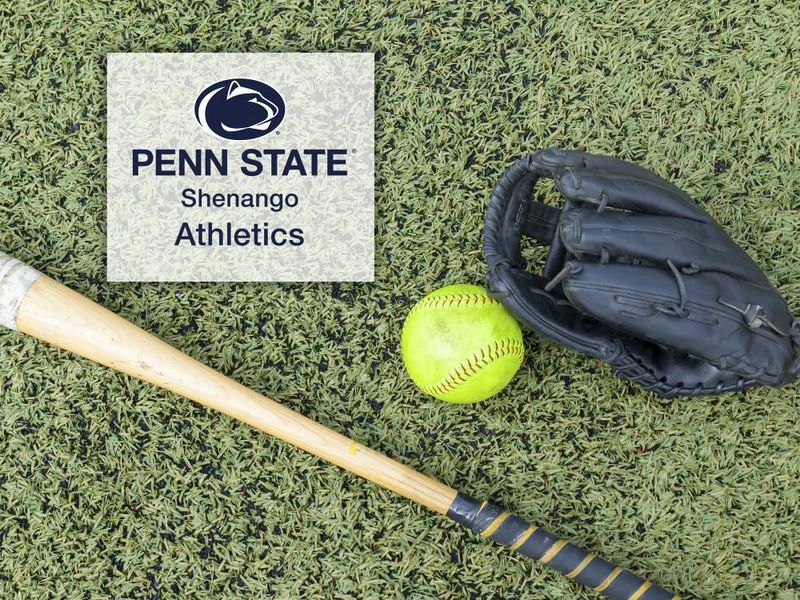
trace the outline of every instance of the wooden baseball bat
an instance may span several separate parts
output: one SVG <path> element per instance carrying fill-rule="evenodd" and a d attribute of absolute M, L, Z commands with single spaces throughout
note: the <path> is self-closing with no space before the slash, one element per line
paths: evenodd
<path fill-rule="evenodd" d="M 480 502 L 325 427 L 251 390 L 192 358 L 126 320 L 15 259 L 0 252 L 0 324 L 183 396 L 242 421 L 410 499 L 438 513 L 448 516 L 478 534 L 511 548 L 615 600 L 668 600 L 677 596 L 559 538 L 488 502 Z"/>

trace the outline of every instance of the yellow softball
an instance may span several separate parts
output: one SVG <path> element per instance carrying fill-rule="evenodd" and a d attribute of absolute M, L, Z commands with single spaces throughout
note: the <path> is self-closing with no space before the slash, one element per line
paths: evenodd
<path fill-rule="evenodd" d="M 477 402 L 493 396 L 508 384 L 521 365 L 524 353 L 522 334 L 519 325 L 501 303 L 490 297 L 484 289 L 478 286 L 461 284 L 443 287 L 422 298 L 411 310 L 404 324 L 401 341 L 402 356 L 409 375 L 422 391 L 441 400 L 457 403 Z"/>

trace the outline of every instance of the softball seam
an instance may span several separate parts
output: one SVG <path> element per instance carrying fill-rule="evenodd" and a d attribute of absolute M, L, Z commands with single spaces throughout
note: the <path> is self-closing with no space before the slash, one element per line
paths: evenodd
<path fill-rule="evenodd" d="M 424 308 L 438 308 L 461 307 L 493 305 L 499 304 L 499 302 L 488 295 L 464 293 L 465 294 L 452 294 L 437 296 L 426 298 L 417 303 L 409 313 L 409 317 Z"/>
<path fill-rule="evenodd" d="M 522 341 L 512 338 L 503 338 L 489 343 L 457 366 L 437 384 L 426 386 L 420 386 L 421 390 L 430 395 L 444 395 L 454 390 L 461 384 L 467 382 L 470 377 L 477 375 L 480 370 L 501 358 L 509 355 L 518 357 L 521 363 L 524 353 L 524 346 Z"/>

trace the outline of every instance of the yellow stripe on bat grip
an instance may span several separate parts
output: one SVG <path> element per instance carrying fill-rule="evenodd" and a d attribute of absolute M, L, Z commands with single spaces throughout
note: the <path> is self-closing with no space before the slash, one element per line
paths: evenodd
<path fill-rule="evenodd" d="M 590 553 L 576 566 L 573 570 L 566 574 L 566 578 L 573 579 L 579 575 L 591 562 L 595 557 L 595 555 Z"/>
<path fill-rule="evenodd" d="M 539 558 L 539 562 L 543 564 L 547 564 L 569 543 L 564 540 L 558 540 Z"/>
<path fill-rule="evenodd" d="M 595 587 L 595 591 L 602 592 L 608 588 L 614 581 L 623 571 L 623 569 L 619 567 L 615 567 L 609 575 L 599 585 Z"/>
<path fill-rule="evenodd" d="M 529 526 L 528 529 L 523 532 L 516 541 L 515 541 L 508 547 L 512 550 L 518 550 L 527 540 L 538 528 L 534 526 Z"/>
<path fill-rule="evenodd" d="M 539 562 L 581 584 L 592 588 L 613 600 L 674 600 L 674 594 L 660 588 L 621 568 L 617 567 L 542 529 L 531 525 L 522 519 L 488 502 L 479 502 L 459 492 L 447 514 L 453 519 L 477 533 Z"/>
<path fill-rule="evenodd" d="M 496 518 L 485 530 L 480 533 L 481 537 L 488 537 L 492 535 L 500 526 L 511 513 L 504 512 Z"/>
<path fill-rule="evenodd" d="M 634 593 L 634 594 L 630 596 L 628 600 L 640 600 L 644 593 L 652 586 L 652 582 L 645 581 Z"/>

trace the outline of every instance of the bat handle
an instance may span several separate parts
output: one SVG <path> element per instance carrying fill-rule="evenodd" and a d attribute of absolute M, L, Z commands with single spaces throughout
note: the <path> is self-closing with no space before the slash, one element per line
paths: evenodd
<path fill-rule="evenodd" d="M 638 576 L 584 550 L 542 529 L 537 527 L 491 503 L 478 501 L 459 492 L 446 515 L 483 537 L 490 539 L 541 563 L 575 581 L 592 589 L 613 600 L 677 600 L 679 597 Z"/>

